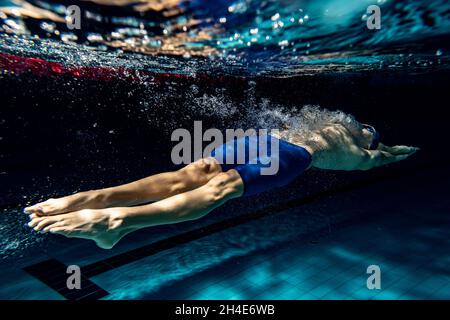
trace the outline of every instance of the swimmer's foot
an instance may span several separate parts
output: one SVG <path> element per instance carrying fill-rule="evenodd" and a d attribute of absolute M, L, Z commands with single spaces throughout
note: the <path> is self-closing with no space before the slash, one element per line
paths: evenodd
<path fill-rule="evenodd" d="M 110 249 L 126 234 L 131 231 L 121 227 L 123 222 L 121 214 L 120 208 L 110 208 L 95 210 L 87 209 L 63 214 L 48 216 L 39 216 L 35 214 L 30 215 L 31 220 L 28 225 L 36 231 L 43 233 L 49 232 L 63 235 L 67 237 L 71 237 L 89 239 L 95 241 L 98 246 L 105 249 Z"/>
<path fill-rule="evenodd" d="M 25 208 L 24 212 L 28 214 L 35 214 L 40 216 L 56 215 L 84 209 L 98 209 L 107 207 L 106 198 L 105 194 L 95 190 L 78 193 L 60 198 L 54 199 L 52 198 L 40 203 L 33 205 L 29 207 Z"/>

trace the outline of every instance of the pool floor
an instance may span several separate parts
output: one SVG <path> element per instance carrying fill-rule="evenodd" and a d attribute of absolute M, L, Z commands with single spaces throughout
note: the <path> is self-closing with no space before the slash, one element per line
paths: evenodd
<path fill-rule="evenodd" d="M 450 231 L 449 196 L 450 167 L 440 168 L 414 173 L 395 180 L 388 180 L 292 209 L 278 215 L 255 220 L 174 247 L 92 277 L 92 281 L 110 294 L 102 299 L 389 299 L 450 299 Z M 23 270 L 24 265 L 10 263 L 1 263 L 0 286 L 0 299 L 64 299 L 59 294 Z M 79 261 L 81 266 L 87 264 L 79 258 L 88 255 L 91 263 L 115 254 L 119 251 L 86 250 L 91 243 L 59 237 L 60 251 L 36 252 L 25 258 L 26 266 L 52 257 L 67 264 Z M 340 227 L 331 226 L 327 232 L 310 232 L 314 228 L 302 226 L 317 223 L 307 213 L 320 211 L 331 217 L 352 217 Z M 381 289 L 369 290 L 366 285 L 369 265 L 379 265 Z M 131 236 L 117 250 L 125 252 L 137 247 Z M 159 229 L 148 229 L 147 235 Z"/>
<path fill-rule="evenodd" d="M 187 299 L 450 299 L 450 273 L 448 267 L 450 260 L 450 239 L 448 235 L 448 224 L 450 220 L 442 221 L 442 216 L 418 215 L 405 214 L 391 219 L 387 217 L 381 220 L 374 217 L 372 221 L 353 225 L 343 229 L 333 236 L 306 245 L 301 242 L 292 242 L 247 256 L 234 259 L 220 266 L 205 271 L 167 286 L 146 298 Z M 381 289 L 369 290 L 366 285 L 367 275 L 366 268 L 370 265 L 379 265 L 381 272 Z"/>

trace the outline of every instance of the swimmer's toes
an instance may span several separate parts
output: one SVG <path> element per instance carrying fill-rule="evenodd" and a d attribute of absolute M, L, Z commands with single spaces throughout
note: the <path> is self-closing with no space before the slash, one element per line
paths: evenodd
<path fill-rule="evenodd" d="M 64 223 L 62 221 L 59 221 L 49 224 L 42 229 L 41 232 L 44 233 L 50 232 L 51 229 L 58 228 L 65 228 Z"/>
<path fill-rule="evenodd" d="M 30 223 L 29 221 L 28 226 L 33 228 L 34 227 L 40 222 L 44 219 L 45 219 L 44 217 L 40 217 L 34 214 L 33 214 L 31 215 L 30 216 Z"/>
<path fill-rule="evenodd" d="M 48 216 L 61 214 L 66 213 L 68 208 L 67 207 L 64 202 L 63 202 L 59 199 L 50 199 L 46 201 L 27 208 L 25 210 L 26 213 L 34 213 L 40 216 Z"/>
<path fill-rule="evenodd" d="M 35 225 L 34 230 L 39 232 L 40 231 L 44 228 L 48 226 L 50 226 L 58 222 L 58 219 L 51 217 L 47 217 L 43 219 Z"/>
<path fill-rule="evenodd" d="M 24 213 L 29 214 L 34 214 L 43 215 L 45 214 L 43 208 L 42 209 L 41 204 L 37 204 L 32 206 L 31 206 L 24 209 Z"/>

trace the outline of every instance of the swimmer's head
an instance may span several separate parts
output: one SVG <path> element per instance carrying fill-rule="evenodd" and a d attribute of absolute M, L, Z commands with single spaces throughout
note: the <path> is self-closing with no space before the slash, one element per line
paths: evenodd
<path fill-rule="evenodd" d="M 380 136 L 379 134 L 374 127 L 367 124 L 362 124 L 362 139 L 363 147 L 367 149 L 372 150 L 377 149 L 378 146 L 380 141 Z"/>
<path fill-rule="evenodd" d="M 363 124 L 357 123 L 360 125 L 352 128 L 346 127 L 351 132 L 357 143 L 360 147 L 365 149 L 372 150 L 377 149 L 380 142 L 380 136 L 376 129 L 372 126 L 367 124 Z"/>

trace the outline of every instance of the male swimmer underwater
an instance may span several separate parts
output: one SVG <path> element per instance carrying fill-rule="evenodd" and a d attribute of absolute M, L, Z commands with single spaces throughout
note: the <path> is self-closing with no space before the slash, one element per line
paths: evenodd
<path fill-rule="evenodd" d="M 230 142 L 215 149 L 209 157 L 194 162 L 177 171 L 157 174 L 143 179 L 119 186 L 82 192 L 56 199 L 51 199 L 26 208 L 24 212 L 30 215 L 29 226 L 42 233 L 49 232 L 68 236 L 94 240 L 99 247 L 107 249 L 112 247 L 125 235 L 135 230 L 156 225 L 176 223 L 201 218 L 230 199 L 251 195 L 286 185 L 310 167 L 328 170 L 365 170 L 403 160 L 416 152 L 419 148 L 404 146 L 389 147 L 379 142 L 379 134 L 373 127 L 359 123 L 352 117 L 341 112 L 339 117 L 331 117 L 306 134 L 297 132 L 292 128 L 280 131 L 279 136 L 261 136 L 269 142 L 276 138 L 279 145 L 279 152 L 276 156 L 279 162 L 278 172 L 274 175 L 261 175 L 260 170 L 264 166 L 258 156 L 256 163 L 246 158 L 245 164 L 220 164 L 220 160 L 216 156 L 216 151 L 230 152 Z M 231 143 L 244 144 L 249 149 L 248 136 L 231 141 Z"/>

